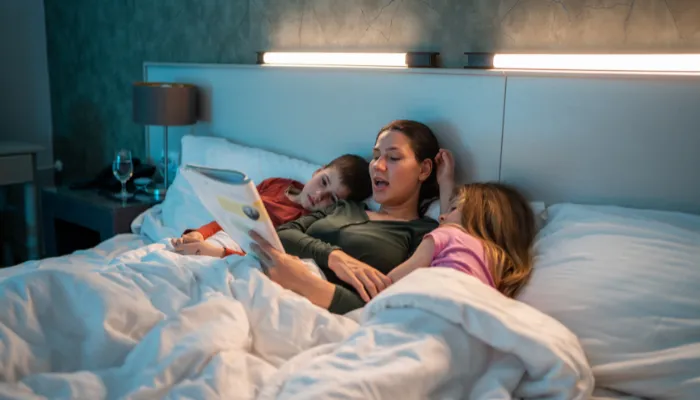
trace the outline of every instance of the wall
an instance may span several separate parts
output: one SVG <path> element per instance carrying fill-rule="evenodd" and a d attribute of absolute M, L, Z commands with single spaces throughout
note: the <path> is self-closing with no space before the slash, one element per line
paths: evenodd
<path fill-rule="evenodd" d="M 138 156 L 144 153 L 143 129 L 131 122 L 131 83 L 141 78 L 143 61 L 217 63 L 255 63 L 255 51 L 270 49 L 337 50 L 432 50 L 441 52 L 444 67 L 461 67 L 464 51 L 641 52 L 663 52 L 700 51 L 700 1 L 691 0 L 271 0 L 45 0 L 52 95 L 55 156 L 64 160 L 70 175 L 89 175 L 110 160 L 116 147 L 130 147 Z"/>
<path fill-rule="evenodd" d="M 0 0 L 0 140 L 31 142 L 44 148 L 38 155 L 39 181 L 44 182 L 52 178 L 53 157 L 51 104 L 50 100 L 45 25 L 44 4 L 42 0 Z M 0 265 L 13 265 L 25 259 L 23 209 L 23 191 L 21 186 L 0 187 L 0 237 L 3 242 L 0 258 Z"/>
<path fill-rule="evenodd" d="M 49 79 L 47 61 L 44 9 L 42 0 L 0 0 L 0 81 L 0 140 L 15 140 L 29 142 L 42 146 L 46 149 L 38 155 L 38 168 L 49 168 L 53 163 L 51 107 L 49 93 Z"/>

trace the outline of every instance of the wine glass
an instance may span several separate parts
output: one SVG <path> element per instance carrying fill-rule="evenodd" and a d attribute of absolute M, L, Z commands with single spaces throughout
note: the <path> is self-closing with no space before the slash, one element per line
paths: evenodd
<path fill-rule="evenodd" d="M 117 180 L 121 182 L 121 191 L 120 196 L 123 203 L 128 199 L 128 193 L 126 190 L 126 182 L 133 176 L 133 167 L 131 151 L 124 149 L 122 149 L 116 152 L 112 167 L 113 174 Z"/>

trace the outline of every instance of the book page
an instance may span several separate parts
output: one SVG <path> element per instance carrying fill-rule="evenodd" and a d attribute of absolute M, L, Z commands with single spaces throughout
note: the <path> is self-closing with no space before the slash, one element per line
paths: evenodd
<path fill-rule="evenodd" d="M 234 171 L 227 175 L 221 170 L 217 173 L 210 173 L 211 170 L 203 169 L 199 170 L 197 166 L 185 166 L 181 172 L 191 185 L 201 202 L 228 235 L 248 254 L 252 251 L 250 246 L 253 242 L 249 234 L 252 229 L 268 241 L 277 250 L 284 252 L 283 248 L 253 181 L 247 179 L 244 174 Z"/>

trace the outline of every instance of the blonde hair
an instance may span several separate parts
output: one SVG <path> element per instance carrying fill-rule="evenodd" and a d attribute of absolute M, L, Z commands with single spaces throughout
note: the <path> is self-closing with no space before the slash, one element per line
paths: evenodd
<path fill-rule="evenodd" d="M 455 201 L 460 208 L 462 226 L 468 233 L 482 241 L 489 269 L 493 277 L 497 290 L 509 297 L 515 297 L 530 278 L 533 263 L 532 246 L 536 230 L 534 216 L 526 199 L 513 187 L 500 183 L 470 183 L 457 189 Z"/>

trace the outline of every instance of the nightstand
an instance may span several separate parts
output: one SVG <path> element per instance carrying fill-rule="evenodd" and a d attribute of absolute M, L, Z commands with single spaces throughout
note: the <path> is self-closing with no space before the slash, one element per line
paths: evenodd
<path fill-rule="evenodd" d="M 121 201 L 109 198 L 92 189 L 78 190 L 69 189 L 64 187 L 52 187 L 42 189 L 41 205 L 42 204 L 44 242 L 47 258 L 71 253 L 77 250 L 88 249 L 120 233 L 129 233 L 132 221 L 140 214 L 159 202 L 147 196 L 139 196 L 123 205 Z"/>
<path fill-rule="evenodd" d="M 39 259 L 40 248 L 38 239 L 37 218 L 38 211 L 36 200 L 36 163 L 37 153 L 43 149 L 33 144 L 20 142 L 6 142 L 0 142 L 0 185 L 24 184 L 24 199 L 26 234 L 27 236 L 25 242 L 28 260 Z"/>

